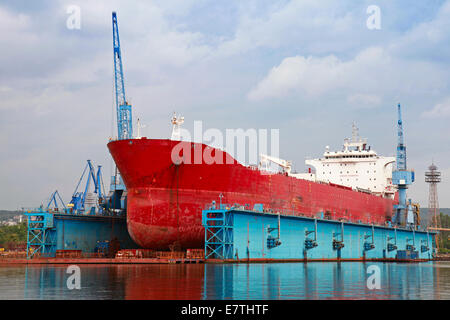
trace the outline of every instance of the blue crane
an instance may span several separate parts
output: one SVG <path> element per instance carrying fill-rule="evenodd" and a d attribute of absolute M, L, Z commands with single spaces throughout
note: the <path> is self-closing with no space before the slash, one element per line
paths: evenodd
<path fill-rule="evenodd" d="M 99 201 L 102 201 L 105 195 L 101 171 L 101 167 L 99 165 L 96 173 L 92 164 L 91 160 L 87 160 L 87 165 L 86 165 L 79 181 L 72 196 L 72 199 L 69 205 L 76 213 L 80 213 L 85 212 L 86 207 L 85 206 L 87 196 L 91 182 L 94 186 L 94 193 Z M 86 173 L 87 174 L 86 184 L 83 191 L 78 191 L 80 185 Z M 102 211 L 101 206 L 98 210 Z"/>
<path fill-rule="evenodd" d="M 407 204 L 406 193 L 408 186 L 414 182 L 414 171 L 410 170 L 407 170 L 406 157 L 406 147 L 404 143 L 404 139 L 403 124 L 401 114 L 401 105 L 398 103 L 398 119 L 397 123 L 398 139 L 396 161 L 396 170 L 393 171 L 392 176 L 392 183 L 397 186 L 399 197 L 399 204 L 394 206 L 395 213 L 393 222 L 397 225 L 401 225 L 414 224 L 414 220 L 412 212 L 411 199 Z"/>
<path fill-rule="evenodd" d="M 403 130 L 403 126 L 401 114 L 401 106 L 402 105 L 398 104 L 398 117 L 397 126 L 398 136 L 397 155 L 396 160 L 397 170 L 403 170 L 403 171 L 407 169 L 406 162 L 406 146 L 404 145 Z"/>
<path fill-rule="evenodd" d="M 121 140 L 128 139 L 132 139 L 133 130 L 132 129 L 132 106 L 127 101 L 125 91 L 123 68 L 118 25 L 117 16 L 116 12 L 112 12 L 113 42 L 114 64 L 115 92 L 115 99 L 117 115 L 118 139 Z M 116 166 L 115 175 L 111 177 L 110 193 L 107 198 L 108 201 L 104 203 L 105 209 L 110 209 L 122 211 L 122 212 L 126 210 L 126 188 Z"/>
<path fill-rule="evenodd" d="M 58 199 L 60 203 L 62 208 L 60 208 L 66 210 L 66 207 L 58 191 L 56 190 L 51 194 L 50 199 L 47 205 L 46 209 L 50 209 L 53 202 L 54 206 L 55 207 L 53 207 L 55 211 L 59 211 L 58 203 Z"/>
<path fill-rule="evenodd" d="M 112 12 L 112 17 L 113 35 L 114 67 L 115 84 L 116 106 L 117 114 L 118 136 L 118 140 L 128 139 L 132 139 L 133 130 L 132 127 L 132 106 L 128 104 L 126 98 L 124 80 L 123 68 L 121 51 L 117 18 L 116 12 Z"/>

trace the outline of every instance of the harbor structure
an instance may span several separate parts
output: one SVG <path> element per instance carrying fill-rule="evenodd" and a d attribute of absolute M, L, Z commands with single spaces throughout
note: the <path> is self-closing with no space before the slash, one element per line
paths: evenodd
<path fill-rule="evenodd" d="M 266 212 L 261 204 L 252 210 L 244 210 L 226 205 L 216 206 L 214 202 L 210 208 L 203 211 L 203 224 L 205 228 L 205 259 L 224 261 L 246 261 L 251 262 L 266 261 L 364 261 L 368 260 L 381 261 L 423 261 L 433 259 L 434 255 L 434 231 L 420 230 L 399 227 L 391 225 L 382 226 L 325 219 L 321 213 L 314 217 L 287 215 L 281 212 Z"/>
<path fill-rule="evenodd" d="M 428 213 L 428 227 L 437 230 L 441 229 L 440 213 L 438 197 L 437 186 L 441 181 L 441 173 L 438 169 L 436 165 L 433 163 L 428 167 L 428 171 L 425 172 L 425 180 L 429 185 L 429 190 Z M 440 240 L 438 234 L 436 236 L 436 244 L 439 250 Z"/>
<path fill-rule="evenodd" d="M 48 206 L 26 212 L 29 218 L 28 253 L 50 256 L 60 250 L 93 250 L 93 237 L 99 242 L 112 227 L 116 218 L 126 222 L 127 235 L 120 233 L 121 241 L 133 240 L 138 246 L 152 250 L 204 248 L 206 257 L 227 260 L 243 257 L 248 260 L 361 260 L 373 259 L 396 260 L 421 260 L 432 259 L 435 245 L 431 239 L 435 233 L 420 229 L 420 208 L 406 199 L 406 190 L 414 180 L 414 171 L 407 169 L 400 103 L 398 107 L 398 141 L 396 158 L 379 156 L 359 135 L 355 124 L 351 139 L 344 139 L 343 151 L 331 151 L 327 146 L 323 158 L 307 160 L 308 173 L 292 172 L 292 162 L 262 154 L 260 167 L 241 164 L 225 151 L 200 143 L 179 140 L 179 130 L 185 118 L 174 116 L 172 120 L 174 127 L 172 139 L 148 139 L 144 137 L 133 138 L 131 107 L 126 100 L 117 16 L 113 11 L 113 45 L 118 137 L 107 144 L 116 165 L 116 171 L 108 198 L 102 188 L 101 167 L 96 172 L 89 160 L 70 203 L 67 207 L 62 203 L 62 212 L 54 212 L 48 207 L 53 202 L 58 211 L 57 201 L 60 194 L 55 192 Z M 66 220 L 85 222 L 87 235 L 81 239 L 88 239 L 89 245 L 81 244 L 76 239 L 67 243 L 64 231 Z M 192 161 L 196 154 L 205 152 L 222 161 L 210 163 Z M 101 221 L 110 223 L 103 232 L 94 235 L 94 231 L 103 227 L 89 227 Z M 264 168 L 269 163 L 275 163 L 282 171 L 271 172 Z M 84 191 L 76 192 L 86 171 L 87 181 Z M 219 207 L 209 201 L 218 195 L 220 199 Z M 173 148 L 183 150 L 174 161 Z M 244 234 L 247 225 L 247 246 L 242 238 Z M 94 186 L 94 192 L 88 192 L 91 180 Z M 396 161 L 396 169 L 392 172 L 392 164 Z M 68 239 L 76 237 L 75 233 L 70 233 Z M 87 217 L 80 219 L 68 216 Z M 260 243 L 254 247 L 249 243 Z"/>
<path fill-rule="evenodd" d="M 392 183 L 397 186 L 398 196 L 398 204 L 394 205 L 395 214 L 393 221 L 396 225 L 401 226 L 407 225 L 411 226 L 417 223 L 417 217 L 418 213 L 414 212 L 414 208 L 411 202 L 411 200 L 407 201 L 407 192 L 408 186 L 414 182 L 415 178 L 415 174 L 413 170 L 408 170 L 407 165 L 406 147 L 404 139 L 403 123 L 401 113 L 401 105 L 398 104 L 397 137 L 398 141 L 396 159 L 396 169 L 392 173 Z"/>

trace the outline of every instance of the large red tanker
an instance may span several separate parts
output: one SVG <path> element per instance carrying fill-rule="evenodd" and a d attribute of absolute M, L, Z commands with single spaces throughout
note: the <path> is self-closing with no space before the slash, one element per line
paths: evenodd
<path fill-rule="evenodd" d="M 343 219 L 356 222 L 382 224 L 391 219 L 394 201 L 393 197 L 375 193 L 356 191 L 352 188 L 330 183 L 310 181 L 289 175 L 285 173 L 269 174 L 256 168 L 242 165 L 224 152 L 202 144 L 167 140 L 142 138 L 112 141 L 107 146 L 121 174 L 128 192 L 127 209 L 128 230 L 135 242 L 144 248 L 167 249 L 170 245 L 177 244 L 182 248 L 199 248 L 203 246 L 204 238 L 204 230 L 202 226 L 202 210 L 214 200 L 218 201 L 222 193 L 222 203 L 237 204 L 251 208 L 254 204 L 261 203 L 267 209 L 293 215 L 316 216 L 320 213 L 332 219 Z M 224 164 L 194 164 L 194 156 L 195 150 L 204 152 L 207 147 L 213 156 L 228 157 L 229 162 L 224 158 Z M 172 149 L 180 143 L 187 149 L 194 150 L 191 155 L 193 161 L 185 161 L 189 156 L 184 154 L 184 161 L 172 160 Z"/>

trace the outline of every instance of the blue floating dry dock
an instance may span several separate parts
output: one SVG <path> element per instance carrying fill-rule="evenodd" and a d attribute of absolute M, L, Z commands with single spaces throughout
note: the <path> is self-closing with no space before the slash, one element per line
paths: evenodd
<path fill-rule="evenodd" d="M 293 216 L 263 212 L 262 208 L 255 207 L 253 211 L 236 209 L 229 209 L 222 205 L 220 209 L 208 209 L 203 211 L 203 224 L 205 228 L 205 259 L 229 261 L 282 261 L 337 261 L 379 260 L 388 261 L 420 261 L 433 259 L 435 251 L 434 233 L 425 231 L 355 223 L 298 216 Z"/>
<path fill-rule="evenodd" d="M 38 253 L 40 257 L 55 257 L 56 250 L 79 250 L 84 253 L 95 253 L 96 249 L 101 245 L 112 240 L 117 240 L 121 248 L 135 248 L 137 247 L 128 234 L 125 216 L 92 215 L 90 214 L 73 214 L 63 211 L 53 211 L 49 209 L 37 208 L 39 209 L 29 210 L 24 213 L 28 216 L 27 257 L 31 258 Z"/>

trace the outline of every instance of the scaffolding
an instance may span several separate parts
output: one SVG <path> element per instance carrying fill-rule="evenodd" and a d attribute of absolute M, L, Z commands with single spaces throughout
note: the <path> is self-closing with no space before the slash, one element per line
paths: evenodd
<path fill-rule="evenodd" d="M 56 229 L 54 226 L 54 222 L 53 215 L 50 211 L 45 209 L 41 206 L 40 208 L 27 211 L 25 214 L 28 218 L 27 227 L 27 259 L 31 259 L 34 257 L 48 257 L 53 256 L 56 250 Z"/>
<path fill-rule="evenodd" d="M 202 214 L 203 225 L 205 229 L 205 259 L 233 259 L 233 215 L 232 211 L 225 209 L 209 209 L 203 211 Z"/>

